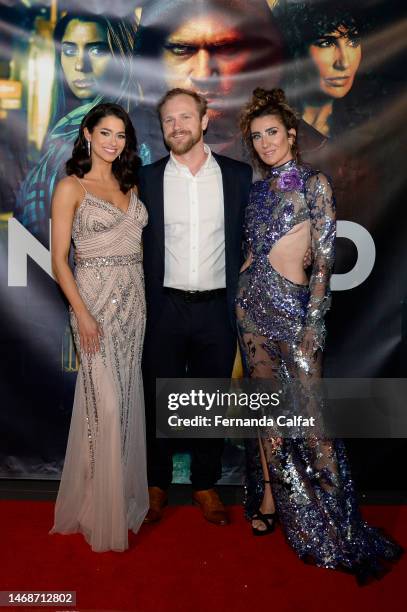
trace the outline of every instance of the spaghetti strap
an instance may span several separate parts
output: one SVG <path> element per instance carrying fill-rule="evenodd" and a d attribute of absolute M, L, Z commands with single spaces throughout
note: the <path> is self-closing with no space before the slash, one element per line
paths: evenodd
<path fill-rule="evenodd" d="M 76 175 L 72 174 L 72 175 L 79 183 L 84 190 L 85 194 L 87 194 L 88 193 L 85 187 L 78 177 Z"/>

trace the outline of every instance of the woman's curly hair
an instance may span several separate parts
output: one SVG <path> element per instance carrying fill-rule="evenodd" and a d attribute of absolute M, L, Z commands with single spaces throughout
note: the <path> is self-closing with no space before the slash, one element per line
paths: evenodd
<path fill-rule="evenodd" d="M 284 91 L 278 88 L 267 90 L 260 88 L 256 88 L 253 92 L 251 100 L 247 104 L 241 111 L 239 124 L 243 137 L 250 152 L 253 162 L 264 175 L 270 168 L 259 157 L 254 148 L 251 136 L 251 124 L 253 120 L 259 117 L 270 115 L 277 115 L 287 130 L 293 129 L 298 130 L 299 115 L 288 103 Z M 299 157 L 296 139 L 292 146 L 292 150 L 293 158 L 298 160 Z"/>
<path fill-rule="evenodd" d="M 118 181 L 122 192 L 127 193 L 133 186 L 137 185 L 138 179 L 138 170 L 141 164 L 141 161 L 137 153 L 137 142 L 135 130 L 127 113 L 120 105 L 112 103 L 101 103 L 92 108 L 85 116 L 82 121 L 79 130 L 79 135 L 75 141 L 72 156 L 66 163 L 66 171 L 67 175 L 75 175 L 81 178 L 91 170 L 91 158 L 88 153 L 88 144 L 84 134 L 84 127 L 92 132 L 94 128 L 104 117 L 115 116 L 123 121 L 125 128 L 125 135 L 126 139 L 125 146 L 120 156 L 115 159 L 112 165 L 113 174 Z"/>

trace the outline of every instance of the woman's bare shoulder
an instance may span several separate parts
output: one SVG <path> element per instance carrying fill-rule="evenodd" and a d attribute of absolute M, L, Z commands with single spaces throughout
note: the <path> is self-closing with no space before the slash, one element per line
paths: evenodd
<path fill-rule="evenodd" d="M 63 206 L 70 205 L 74 210 L 79 204 L 82 201 L 85 191 L 76 177 L 72 176 L 68 176 L 61 179 L 56 186 L 53 195 L 54 206 L 60 202 Z"/>
<path fill-rule="evenodd" d="M 56 184 L 55 191 L 57 190 L 61 193 L 63 193 L 84 192 L 84 188 L 81 185 L 78 179 L 74 176 L 67 176 L 63 178 Z"/>

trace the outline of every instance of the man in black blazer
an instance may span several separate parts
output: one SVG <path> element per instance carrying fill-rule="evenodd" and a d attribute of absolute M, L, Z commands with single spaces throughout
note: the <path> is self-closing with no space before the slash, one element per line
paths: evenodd
<path fill-rule="evenodd" d="M 194 92 L 177 88 L 167 93 L 158 106 L 165 141 L 171 155 L 141 169 L 139 186 L 141 199 L 147 207 L 149 219 L 143 238 L 147 321 L 143 358 L 143 374 L 146 404 L 148 471 L 150 507 L 146 522 L 159 521 L 167 498 L 167 491 L 172 479 L 172 440 L 155 438 L 155 378 L 227 378 L 231 376 L 236 349 L 234 302 L 241 260 L 242 227 L 252 178 L 252 169 L 248 165 L 214 153 L 203 143 L 203 135 L 208 123 L 206 99 Z M 190 441 L 193 499 L 201 508 L 206 519 L 221 526 L 228 523 L 228 515 L 213 486 L 221 475 L 222 439 L 195 439 Z"/>

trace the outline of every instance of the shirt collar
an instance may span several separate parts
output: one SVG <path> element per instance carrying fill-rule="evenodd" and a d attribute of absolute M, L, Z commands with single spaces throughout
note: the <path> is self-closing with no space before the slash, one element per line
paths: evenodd
<path fill-rule="evenodd" d="M 208 169 L 213 167 L 215 161 L 212 155 L 212 151 L 208 145 L 204 143 L 204 150 L 207 156 L 205 161 L 195 176 L 197 176 L 204 172 Z M 184 164 L 180 163 L 175 157 L 172 151 L 170 153 L 170 158 L 169 163 L 171 167 L 179 173 L 190 174 L 188 167 Z"/>

